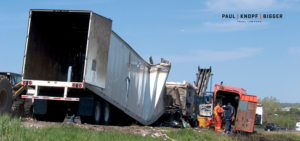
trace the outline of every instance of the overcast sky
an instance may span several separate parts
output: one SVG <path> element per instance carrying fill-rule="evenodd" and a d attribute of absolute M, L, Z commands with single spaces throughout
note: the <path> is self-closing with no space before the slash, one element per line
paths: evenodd
<path fill-rule="evenodd" d="M 130 45 L 149 63 L 148 57 L 153 56 L 155 63 L 158 63 L 161 57 L 171 62 L 172 66 L 168 81 L 182 82 L 184 80 L 190 82 L 195 82 L 197 67 L 206 68 L 212 67 L 213 79 L 213 84 L 219 83 L 223 80 L 226 85 L 241 87 L 247 90 L 248 94 L 257 95 L 260 99 L 270 95 L 276 97 L 282 102 L 299 102 L 300 76 L 300 25 L 300 0 L 250 0 L 207 0 L 199 1 L 191 0 L 187 1 L 179 0 L 153 0 L 149 1 L 127 0 L 55 0 L 48 1 L 38 0 L 16 1 L 10 0 L 0 0 L 0 71 L 8 71 L 21 73 L 29 11 L 31 9 L 55 9 L 78 10 L 90 10 L 113 20 L 113 30 L 118 34 Z M 229 19 L 222 18 L 222 14 L 244 14 L 283 14 L 283 18 L 279 19 L 239 19 Z M 251 23 L 245 22 L 243 23 L 236 21 L 262 21 Z"/>

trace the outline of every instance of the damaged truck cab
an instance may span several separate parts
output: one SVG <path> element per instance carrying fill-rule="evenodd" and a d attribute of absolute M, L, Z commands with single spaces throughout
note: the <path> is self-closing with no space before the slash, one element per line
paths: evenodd
<path fill-rule="evenodd" d="M 245 90 L 241 88 L 216 84 L 214 90 L 214 95 L 213 93 L 214 98 L 213 103 L 209 104 L 200 104 L 199 107 L 200 110 L 204 107 L 209 107 L 210 110 L 204 111 L 200 111 L 200 112 L 200 116 L 212 116 L 213 112 L 212 112 L 214 105 L 215 107 L 218 102 L 220 102 L 220 106 L 226 105 L 230 102 L 235 109 L 236 113 L 233 124 L 237 130 L 248 132 L 253 132 L 255 118 L 257 105 L 257 96 L 247 95 L 246 90 Z"/>

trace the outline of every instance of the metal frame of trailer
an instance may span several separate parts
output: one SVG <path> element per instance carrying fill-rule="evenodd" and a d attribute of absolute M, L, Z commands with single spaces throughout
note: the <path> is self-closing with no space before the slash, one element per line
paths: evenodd
<path fill-rule="evenodd" d="M 111 30 L 112 24 L 111 20 L 90 11 L 66 10 L 30 10 L 26 40 L 22 73 L 23 71 L 22 84 L 35 88 L 34 95 L 23 95 L 22 98 L 64 101 L 79 101 L 79 106 L 82 99 L 81 95 L 69 96 L 70 91 L 85 94 L 87 90 L 92 92 L 124 112 L 144 125 L 148 125 L 154 122 L 164 113 L 163 88 L 166 82 L 171 66 L 170 62 L 162 60 L 162 62 L 157 64 L 149 64 L 138 55 L 124 40 Z M 68 44 L 64 44 L 65 40 L 58 40 L 62 42 L 55 41 L 59 39 L 52 37 L 36 40 L 37 37 L 42 38 L 43 33 L 38 32 L 39 30 L 48 31 L 39 27 L 31 27 L 32 19 L 36 14 L 43 18 L 43 14 L 47 14 L 48 21 L 51 18 L 55 19 L 55 16 L 67 15 L 76 16 L 78 13 L 85 20 L 88 15 L 88 29 L 85 48 L 84 62 L 83 73 L 78 76 L 78 78 L 73 78 L 76 67 L 68 67 L 69 59 L 77 55 L 68 52 L 73 47 L 67 47 Z M 46 95 L 39 95 L 40 88 L 63 88 L 63 92 L 60 96 Z M 83 31 L 73 31 L 61 29 L 57 32 L 60 32 L 68 37 L 65 38 L 74 37 L 64 32 L 74 32 L 83 37 Z M 35 19 L 33 25 L 37 26 L 40 22 Z M 60 51 L 56 51 L 49 47 L 57 47 Z M 43 60 L 47 62 L 34 62 L 38 59 Z M 54 43 L 51 43 L 46 40 L 54 40 Z M 72 18 L 73 22 L 76 22 L 76 18 Z M 82 25 L 82 29 L 87 28 Z M 84 25 L 87 22 L 79 24 Z M 65 26 L 69 25 L 61 23 Z M 60 58 L 68 58 L 65 60 Z M 70 78 L 69 82 L 66 78 Z M 49 70 L 44 68 L 50 68 Z"/>

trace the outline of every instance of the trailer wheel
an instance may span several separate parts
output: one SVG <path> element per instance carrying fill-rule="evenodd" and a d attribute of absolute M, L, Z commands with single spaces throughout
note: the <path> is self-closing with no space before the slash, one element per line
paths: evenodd
<path fill-rule="evenodd" d="M 12 90 L 11 85 L 9 80 L 6 76 L 0 75 L 0 113 L 2 114 L 6 113 L 10 113 L 11 111 L 13 101 L 12 100 Z"/>
<path fill-rule="evenodd" d="M 93 111 L 91 119 L 92 123 L 93 124 L 97 125 L 100 124 L 101 119 L 102 115 L 102 111 L 100 102 L 98 101 L 94 101 L 94 104 Z"/>
<path fill-rule="evenodd" d="M 109 124 L 111 117 L 111 112 L 110 108 L 111 110 L 109 103 L 105 102 L 104 102 L 102 106 L 103 109 L 102 110 L 103 112 L 102 117 L 103 115 L 102 120 L 103 125 L 109 125 Z"/>
<path fill-rule="evenodd" d="M 12 117 L 21 118 L 24 113 L 24 103 L 21 101 L 15 101 L 13 104 L 12 109 L 11 117 L 12 115 Z"/>

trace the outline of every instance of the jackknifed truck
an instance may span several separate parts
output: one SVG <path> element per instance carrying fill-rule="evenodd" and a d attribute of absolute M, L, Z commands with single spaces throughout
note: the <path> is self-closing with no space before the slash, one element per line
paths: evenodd
<path fill-rule="evenodd" d="M 31 9 L 29 13 L 28 28 L 27 33 L 22 72 L 22 80 L 21 84 L 35 89 L 33 95 L 27 94 L 21 97 L 33 100 L 33 110 L 35 119 L 39 121 L 51 121 L 62 122 L 67 114 L 80 116 L 81 123 L 100 124 L 107 125 L 121 122 L 126 120 L 125 115 L 139 122 L 144 125 L 150 125 L 163 115 L 165 111 L 163 96 L 163 91 L 171 66 L 170 62 L 163 59 L 158 64 L 148 63 L 142 58 L 119 36 L 112 29 L 112 20 L 106 18 L 91 11 L 69 10 L 40 10 Z"/>

